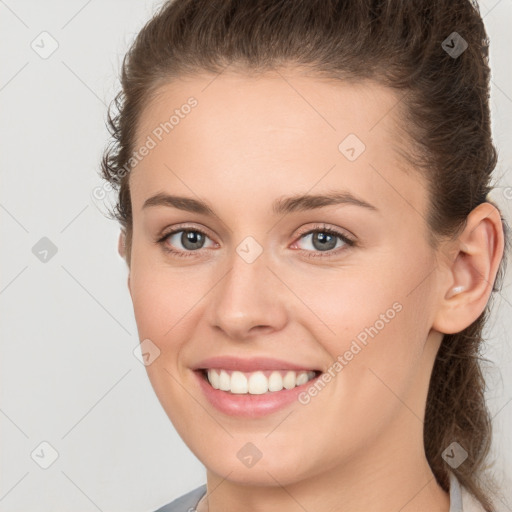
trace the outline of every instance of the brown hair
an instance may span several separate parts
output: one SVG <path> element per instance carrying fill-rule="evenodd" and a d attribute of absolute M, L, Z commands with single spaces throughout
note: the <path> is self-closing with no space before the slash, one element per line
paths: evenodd
<path fill-rule="evenodd" d="M 118 190 L 118 200 L 113 213 L 126 235 L 126 260 L 130 266 L 132 223 L 128 163 L 133 152 L 137 122 L 144 107 L 159 86 L 181 75 L 205 72 L 220 73 L 228 66 L 249 73 L 272 70 L 288 65 L 304 67 L 317 75 L 342 80 L 373 80 L 396 90 L 402 100 L 395 111 L 409 131 L 400 134 L 414 150 L 401 153 L 426 179 L 429 187 L 430 205 L 427 220 L 435 247 L 442 239 L 456 237 L 464 227 L 468 215 L 478 204 L 489 200 L 491 174 L 497 164 L 497 154 L 491 139 L 489 97 L 488 38 L 477 6 L 466 0 L 177 0 L 167 2 L 139 33 L 123 62 L 120 92 L 109 110 L 108 123 L 113 139 L 102 159 L 102 176 Z M 491 418 L 484 398 L 485 384 L 481 366 L 482 332 L 491 306 L 488 302 L 484 311 L 470 326 L 456 334 L 445 335 L 435 361 L 427 399 L 424 428 L 424 444 L 427 459 L 438 482 L 446 492 L 449 488 L 448 470 L 452 470 L 460 481 L 483 505 L 488 512 L 494 510 L 491 495 L 497 492 L 495 482 L 483 473 L 491 442 Z M 458 468 L 447 467 L 441 453 L 456 440 L 468 453 L 468 457 Z M 501 287 L 509 244 L 507 224 L 502 216 L 505 239 L 505 252 L 493 288 L 493 293 Z M 468 47 L 458 56 L 449 49 L 464 49 L 464 40 Z"/>

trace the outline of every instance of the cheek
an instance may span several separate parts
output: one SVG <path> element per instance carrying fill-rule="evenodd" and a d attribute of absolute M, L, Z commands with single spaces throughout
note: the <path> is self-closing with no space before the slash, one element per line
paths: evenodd
<path fill-rule="evenodd" d="M 200 280 L 183 279 L 169 270 L 155 268 L 151 265 L 132 267 L 131 282 L 131 292 L 135 317 L 140 337 L 153 337 L 161 342 L 170 338 L 187 320 L 187 314 L 205 292 L 199 286 Z"/>
<path fill-rule="evenodd" d="M 333 377 L 319 392 L 311 395 L 311 407 L 319 415 L 325 415 L 324 428 L 326 437 L 334 441 L 337 446 L 357 446 L 374 437 L 394 418 L 403 413 L 403 403 L 409 403 L 409 394 L 416 386 L 415 380 L 421 363 L 421 352 L 426 334 L 422 330 L 421 322 L 425 322 L 416 298 L 403 293 L 398 286 L 395 291 L 386 287 L 372 288 L 372 293 L 361 284 L 358 293 L 346 296 L 338 292 L 329 296 L 330 317 L 324 319 L 337 334 L 326 336 L 318 337 L 332 361 L 328 371 Z M 333 443 L 326 447 L 326 457 Z M 305 413 L 306 421 L 310 413 Z"/>
<path fill-rule="evenodd" d="M 164 409 L 173 423 L 181 423 L 179 415 L 191 408 L 190 399 L 181 386 L 191 378 L 190 371 L 181 365 L 182 350 L 194 326 L 193 305 L 198 302 L 197 293 L 185 286 L 187 281 L 183 282 L 170 272 L 158 270 L 149 266 L 133 268 L 131 279 L 132 298 L 139 339 L 144 340 L 149 339 L 159 350 L 158 357 L 150 364 L 146 366 L 148 376 L 156 394 Z"/>
<path fill-rule="evenodd" d="M 415 365 L 415 360 L 420 354 L 422 341 L 420 332 L 414 330 L 414 326 L 418 326 L 417 306 L 398 292 L 382 289 L 365 290 L 364 286 L 359 286 L 357 292 L 339 297 L 329 300 L 329 315 L 326 315 L 326 321 L 334 333 L 330 336 L 322 336 L 323 344 L 333 361 L 338 361 L 342 367 L 336 368 L 344 374 L 346 379 L 360 379 L 361 373 L 369 371 L 368 379 L 357 383 L 358 388 L 375 385 L 377 377 L 372 377 L 372 370 L 390 383 L 397 383 L 407 378 L 407 371 Z M 351 384 L 345 389 L 354 389 Z"/>
<path fill-rule="evenodd" d="M 301 290 L 304 301 L 317 316 L 309 314 L 307 328 L 322 345 L 331 358 L 332 363 L 339 362 L 332 372 L 343 376 L 335 387 L 349 401 L 358 396 L 368 398 L 371 394 L 389 398 L 390 391 L 386 388 L 386 384 L 399 395 L 406 394 L 408 386 L 415 377 L 429 329 L 429 280 L 424 278 L 430 271 L 429 260 L 420 254 L 401 260 L 390 254 L 381 258 L 380 263 L 364 273 L 347 268 L 346 272 L 340 272 L 337 278 L 323 281 L 316 285 L 317 292 L 307 292 L 307 286 Z"/>

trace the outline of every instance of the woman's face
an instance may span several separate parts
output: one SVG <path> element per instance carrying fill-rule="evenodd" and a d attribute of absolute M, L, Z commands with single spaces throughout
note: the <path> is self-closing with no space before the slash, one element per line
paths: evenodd
<path fill-rule="evenodd" d="M 355 473 L 360 465 L 387 472 L 392 465 L 423 457 L 423 415 L 430 374 L 441 336 L 432 326 L 439 292 L 435 255 L 427 243 L 427 190 L 422 178 L 404 165 L 394 148 L 404 143 L 396 128 L 399 96 L 377 84 L 330 82 L 285 71 L 252 77 L 228 73 L 190 77 L 165 85 L 141 115 L 135 147 L 139 156 L 130 180 L 133 215 L 133 235 L 129 286 L 149 377 L 162 405 L 181 437 L 210 471 L 236 482 L 283 485 L 346 468 Z M 232 391 L 213 388 L 198 368 L 226 369 L 217 386 L 233 386 Z M 303 384 L 288 373 L 294 369 L 315 372 L 315 379 Z M 254 393 L 244 393 L 244 377 Z M 269 384 L 284 390 L 263 392 Z M 217 357 L 233 359 L 205 361 Z"/>

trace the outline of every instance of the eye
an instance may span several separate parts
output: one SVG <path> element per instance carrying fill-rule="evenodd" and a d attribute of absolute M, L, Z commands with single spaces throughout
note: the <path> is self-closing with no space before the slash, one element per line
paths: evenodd
<path fill-rule="evenodd" d="M 347 249 L 347 247 L 352 247 L 356 245 L 356 242 L 341 232 L 324 225 L 310 230 L 300 235 L 300 239 L 308 240 L 309 239 L 305 245 L 309 249 L 302 249 L 308 252 L 307 257 L 327 257 L 339 254 L 339 252 Z M 337 243 L 341 240 L 341 244 Z M 327 253 L 325 255 L 320 253 Z"/>
<path fill-rule="evenodd" d="M 310 248 L 300 249 L 308 253 L 306 257 L 328 257 L 336 255 L 350 247 L 357 246 L 356 242 L 343 233 L 335 229 L 322 225 L 299 234 L 300 239 L 306 240 L 309 239 L 305 245 Z M 206 232 L 201 229 L 197 228 L 179 226 L 166 232 L 156 240 L 156 243 L 161 245 L 165 251 L 179 257 L 189 257 L 205 248 L 205 241 L 210 239 Z M 210 247 L 214 247 L 219 246 L 214 241 Z M 292 247 L 294 249 L 298 242 L 295 242 Z M 174 249 L 181 244 L 182 248 Z M 341 240 L 341 244 L 337 243 Z"/>
<path fill-rule="evenodd" d="M 179 257 L 184 257 L 193 256 L 193 254 L 204 248 L 205 239 L 209 239 L 208 235 L 203 230 L 196 228 L 192 228 L 186 229 L 182 227 L 180 228 L 175 228 L 162 235 L 156 242 L 162 246 L 164 250 L 174 254 Z M 178 250 L 171 248 L 181 244 L 183 249 L 178 248 Z M 215 242 L 212 246 L 216 246 Z"/>

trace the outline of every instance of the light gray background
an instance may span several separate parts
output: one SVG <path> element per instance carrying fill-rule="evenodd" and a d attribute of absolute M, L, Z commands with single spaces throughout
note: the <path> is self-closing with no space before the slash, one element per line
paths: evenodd
<path fill-rule="evenodd" d="M 118 225 L 104 216 L 106 202 L 95 199 L 93 190 L 103 185 L 97 174 L 101 154 L 109 138 L 105 125 L 106 106 L 117 92 L 119 64 L 131 40 L 160 3 L 152 0 L 100 0 L 46 1 L 0 0 L 0 108 L 1 152 L 0 224 L 2 245 L 0 257 L 1 406 L 0 410 L 1 450 L 0 511 L 150 511 L 206 481 L 203 467 L 182 442 L 156 399 L 143 366 L 132 353 L 139 340 L 126 282 L 128 269 L 117 253 Z M 493 134 L 501 157 L 496 172 L 497 189 L 492 195 L 512 224 L 512 143 L 512 70 L 510 52 L 512 45 L 512 1 L 482 0 L 480 6 L 491 40 Z M 512 487 L 512 353 L 509 340 L 512 311 L 509 271 L 501 294 L 495 296 L 486 357 L 498 364 L 489 371 L 489 406 L 494 415 L 496 470 L 505 473 L 508 493 Z M 31 250 L 45 236 L 57 247 L 57 254 L 42 263 Z M 40 53 L 51 48 L 52 40 L 41 32 L 47 31 L 58 44 L 56 52 L 44 59 L 31 46 L 34 39 Z M 38 465 L 50 462 L 51 451 L 40 442 L 50 442 L 59 456 L 47 470 Z M 512 512 L 512 497 L 502 510 Z"/>

